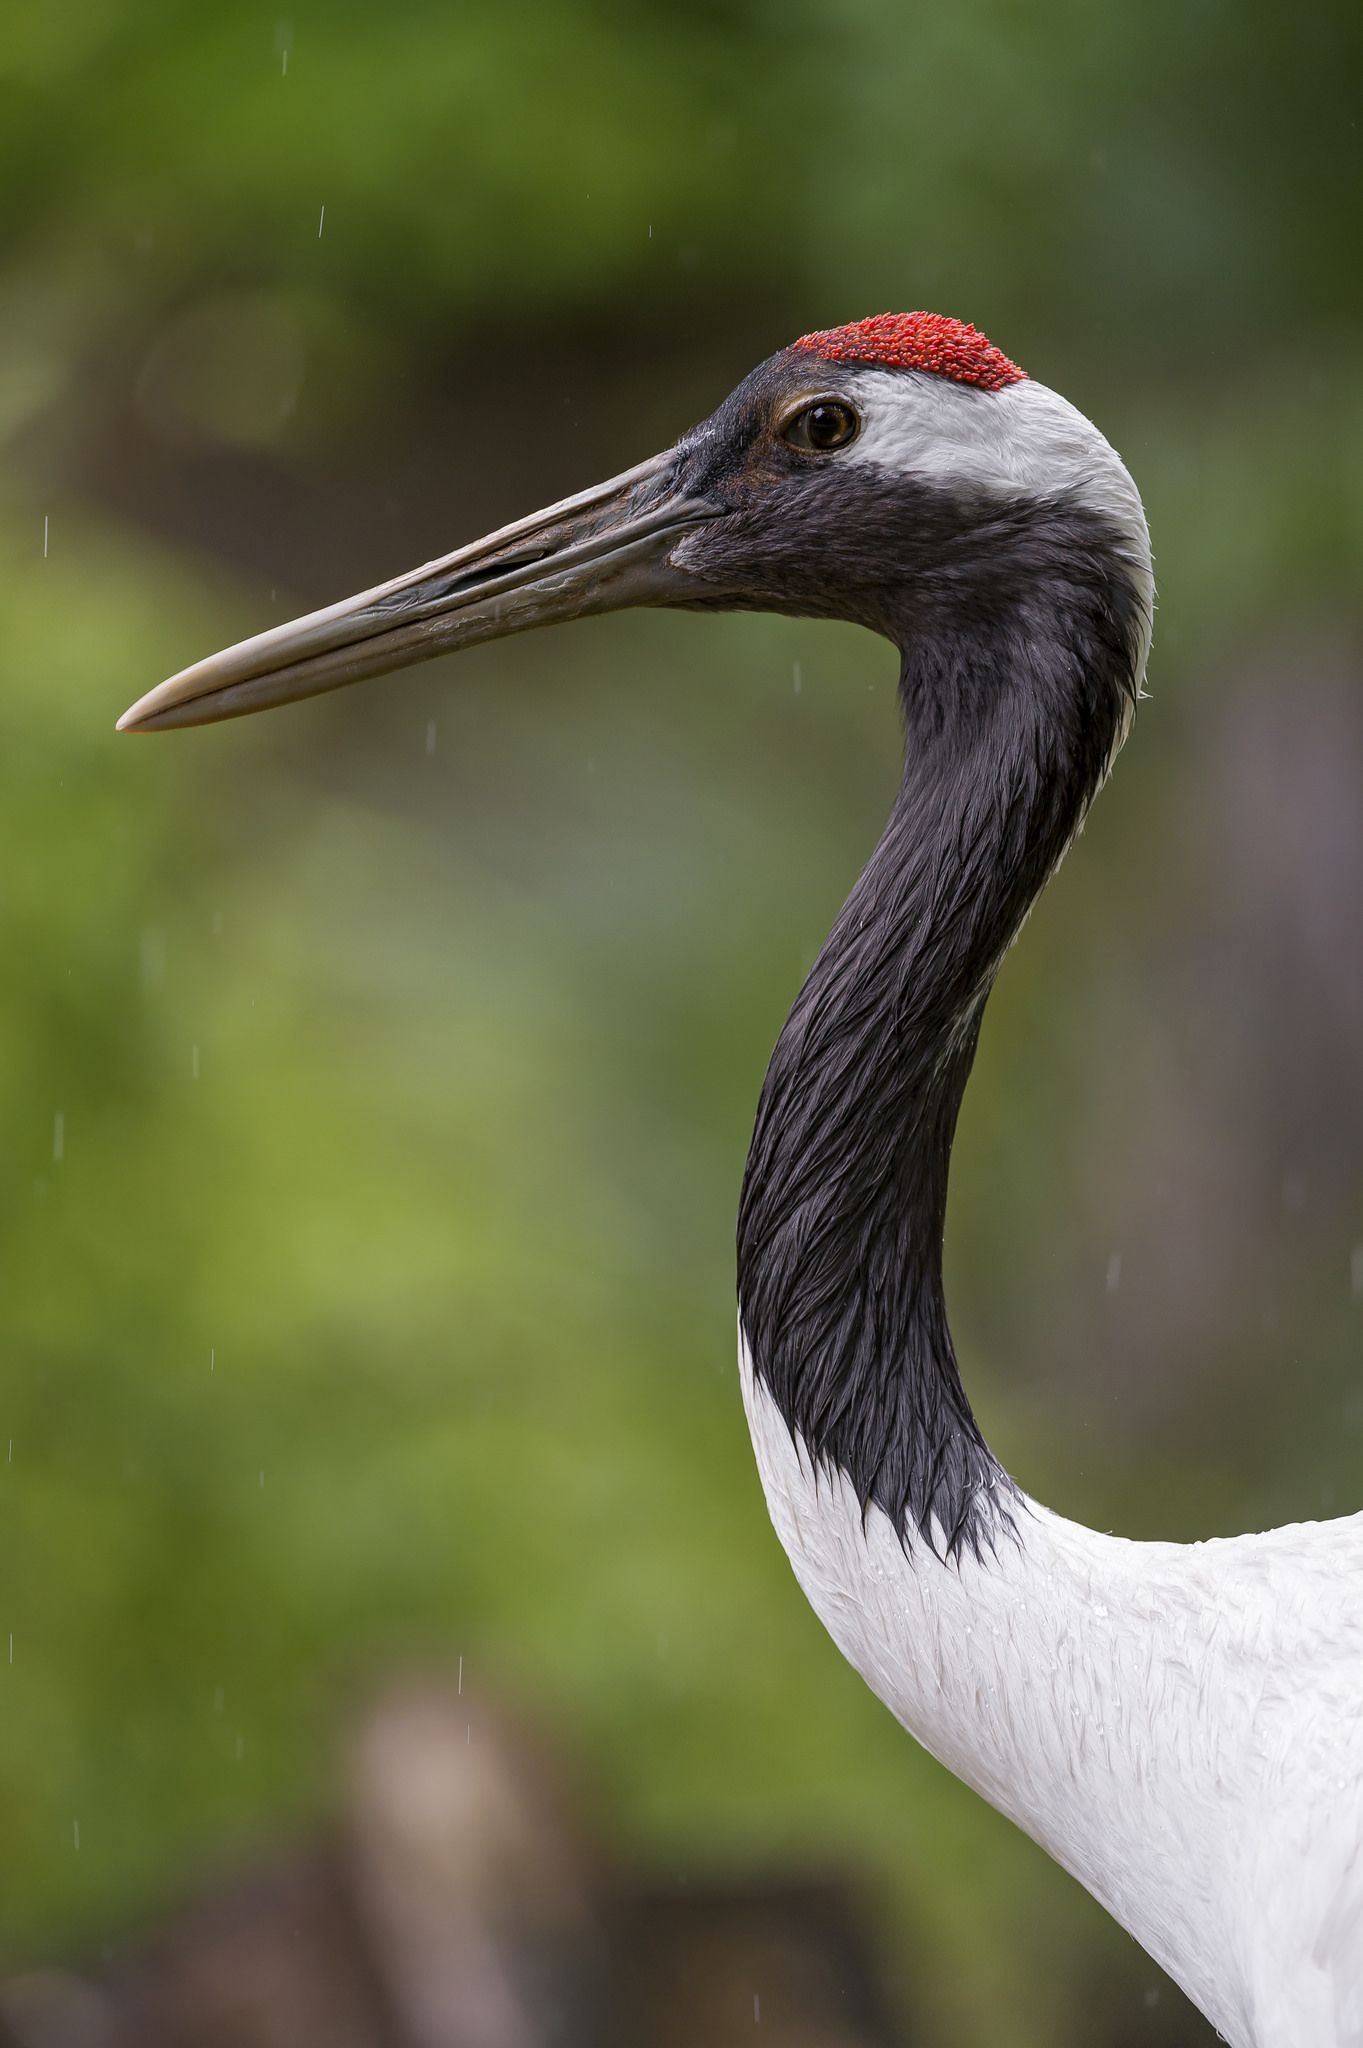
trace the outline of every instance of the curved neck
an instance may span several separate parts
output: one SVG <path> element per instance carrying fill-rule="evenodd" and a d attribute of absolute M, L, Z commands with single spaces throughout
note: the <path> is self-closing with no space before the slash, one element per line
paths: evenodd
<path fill-rule="evenodd" d="M 986 1549 L 1014 1491 L 983 1440 L 961 1385 L 945 1311 L 941 1260 L 951 1143 L 988 993 L 1005 952 L 1078 827 L 1126 728 L 1135 694 L 1130 618 L 1108 602 L 1102 616 L 1079 617 L 1051 590 L 1031 632 L 975 631 L 959 618 L 904 651 L 900 684 L 908 743 L 903 781 L 882 837 L 832 930 L 778 1040 L 761 1096 L 742 1194 L 738 1239 L 740 1312 L 755 1374 L 816 1463 L 847 1475 L 864 1507 L 879 1505 L 906 1539 L 913 1529 L 943 1553 Z"/>

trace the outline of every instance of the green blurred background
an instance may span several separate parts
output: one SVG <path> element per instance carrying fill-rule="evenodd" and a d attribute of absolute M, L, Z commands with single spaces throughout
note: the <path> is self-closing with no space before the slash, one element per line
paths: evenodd
<path fill-rule="evenodd" d="M 761 619 L 634 615 L 526 639 L 243 725 L 115 742 L 114 717 L 160 676 L 217 645 L 401 569 L 661 447 L 793 334 L 889 307 L 957 312 L 1100 421 L 1145 490 L 1162 586 L 1151 695 L 1112 788 L 1002 976 L 962 1125 L 949 1238 L 951 1298 L 967 1376 L 992 1443 L 1033 1493 L 1106 1529 L 1187 1539 L 1363 1503 L 1363 605 L 1363 269 L 1358 262 L 1363 18 L 1354 2 L 898 0 L 526 0 L 517 8 L 402 0 L 280 12 L 240 0 L 25 0 L 0 39 L 0 939 L 0 1205 L 0 1967 L 85 1952 L 315 1810 L 330 1785 L 329 1729 L 369 1673 L 458 1656 L 585 1756 L 599 1811 L 622 1846 L 669 1869 L 822 1859 L 868 1874 L 895 1993 L 931 2044 L 1211 2039 L 1072 1882 L 917 1751 L 842 1664 L 804 1605 L 763 1515 L 733 1371 L 732 1220 L 756 1088 L 785 1008 L 876 833 L 898 769 L 893 654 L 852 630 Z"/>

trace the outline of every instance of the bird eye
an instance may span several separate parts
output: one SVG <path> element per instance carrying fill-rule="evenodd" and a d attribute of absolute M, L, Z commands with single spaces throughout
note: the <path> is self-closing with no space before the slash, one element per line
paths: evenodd
<path fill-rule="evenodd" d="M 830 452 L 847 444 L 857 435 L 861 421 L 852 407 L 842 401 L 826 400 L 805 407 L 786 421 L 782 429 L 782 437 L 790 446 L 810 452 Z"/>

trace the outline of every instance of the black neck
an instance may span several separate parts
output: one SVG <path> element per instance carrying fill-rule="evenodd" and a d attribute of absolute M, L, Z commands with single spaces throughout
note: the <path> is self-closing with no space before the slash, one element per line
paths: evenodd
<path fill-rule="evenodd" d="M 1025 631 L 971 629 L 960 617 L 903 653 L 901 688 L 908 740 L 903 782 L 881 840 L 835 924 L 779 1038 L 762 1091 L 742 1194 L 738 1238 L 740 1310 L 755 1372 L 817 1464 L 846 1473 L 861 1499 L 948 1553 L 985 1546 L 1015 1491 L 983 1440 L 960 1382 L 942 1291 L 942 1250 L 951 1144 L 988 994 L 1004 953 L 1077 829 L 1118 743 L 1133 700 L 1134 601 L 1114 604 L 1112 586 L 1081 618 L 1061 593 L 1047 592 Z"/>

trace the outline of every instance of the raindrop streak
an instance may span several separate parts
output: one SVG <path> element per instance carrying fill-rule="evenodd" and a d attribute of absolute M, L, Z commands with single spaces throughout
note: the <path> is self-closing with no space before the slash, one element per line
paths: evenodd
<path fill-rule="evenodd" d="M 210 1347 L 210 1373 L 215 1373 L 215 1347 Z"/>
<path fill-rule="evenodd" d="M 199 1049 L 198 1043 L 193 1043 L 191 1051 L 191 1070 L 193 1079 L 198 1080 L 200 1072 Z"/>
<path fill-rule="evenodd" d="M 14 1638 L 12 1630 L 8 1638 L 8 1661 L 12 1666 L 14 1659 Z"/>
<path fill-rule="evenodd" d="M 1355 1299 L 1363 1299 L 1363 1242 L 1354 1247 L 1350 1262 L 1350 1272 L 1352 1293 Z"/>
<path fill-rule="evenodd" d="M 62 1163 L 64 1156 L 64 1113 L 59 1111 L 54 1114 L 53 1127 L 52 1156 L 54 1163 Z"/>
<path fill-rule="evenodd" d="M 462 1696 L 463 1676 L 463 1657 L 461 1654 L 458 1660 L 457 1696 Z"/>
<path fill-rule="evenodd" d="M 44 515 L 43 528 L 43 557 L 47 560 L 49 553 L 49 515 Z"/>
<path fill-rule="evenodd" d="M 80 1828 L 78 1820 L 73 1820 L 73 1844 L 76 1851 L 80 1850 Z"/>
<path fill-rule="evenodd" d="M 760 1996 L 757 1992 L 753 1994 L 753 2014 L 755 2026 L 760 2024 Z"/>
<path fill-rule="evenodd" d="M 324 228 L 326 207 L 324 202 L 320 209 L 318 232 L 318 240 L 322 238 Z"/>
<path fill-rule="evenodd" d="M 1120 1283 L 1122 1267 L 1122 1255 L 1118 1252 L 1113 1252 L 1108 1258 L 1106 1273 L 1106 1291 L 1110 1294 L 1116 1292 Z"/>
<path fill-rule="evenodd" d="M 437 725 L 435 720 L 429 720 L 426 727 L 425 752 L 428 757 L 433 755 L 436 749 Z"/>
<path fill-rule="evenodd" d="M 140 974 L 143 984 L 149 986 L 159 983 L 164 977 L 166 962 L 166 946 L 164 936 L 158 928 L 149 925 L 141 933 L 139 943 Z"/>

